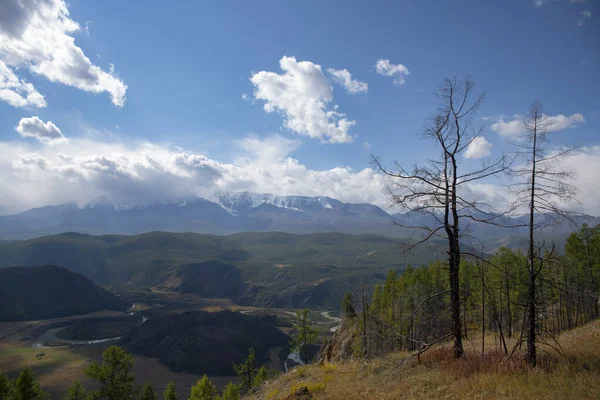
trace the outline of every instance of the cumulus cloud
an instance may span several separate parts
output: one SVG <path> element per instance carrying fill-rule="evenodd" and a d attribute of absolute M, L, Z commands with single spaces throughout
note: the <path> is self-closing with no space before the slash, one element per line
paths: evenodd
<path fill-rule="evenodd" d="M 300 144 L 296 141 L 277 136 L 263 138 L 251 136 L 236 142 L 234 149 L 236 155 L 231 163 L 222 162 L 192 151 L 146 142 L 130 144 L 80 138 L 71 138 L 51 146 L 43 146 L 22 142 L 0 142 L 0 203 L 15 211 L 33 207 L 75 201 L 83 204 L 100 197 L 122 204 L 145 204 L 157 201 L 176 200 L 190 196 L 198 196 L 213 200 L 217 193 L 246 191 L 287 195 L 328 196 L 348 202 L 366 202 L 376 204 L 386 209 L 390 204 L 387 194 L 388 180 L 371 168 L 356 170 L 343 166 L 317 170 L 309 168 L 290 155 Z M 598 172 L 596 166 L 600 164 L 600 146 L 579 150 L 560 167 L 575 171 L 575 185 L 580 188 L 580 205 L 572 204 L 588 213 L 600 215 L 600 188 L 595 184 Z M 491 204 L 500 208 L 507 203 L 507 189 L 496 184 L 481 183 L 463 187 L 465 197 Z"/>
<path fill-rule="evenodd" d="M 584 23 L 592 17 L 592 13 L 588 10 L 587 10 L 580 12 L 580 17 L 577 22 L 577 26 L 580 27 L 584 25 Z"/>
<path fill-rule="evenodd" d="M 10 76 L 4 69 L 8 69 L 14 76 L 20 68 L 26 68 L 35 74 L 43 76 L 53 82 L 57 82 L 93 93 L 107 92 L 116 106 L 123 107 L 127 87 L 114 73 L 112 69 L 108 72 L 93 64 L 80 47 L 76 45 L 72 34 L 80 30 L 78 23 L 71 19 L 66 3 L 62 0 L 5 0 L 0 5 L 0 58 L 5 66 L 0 68 L 0 82 L 4 81 L 3 76 Z M 20 94 L 21 98 L 29 99 L 29 95 L 35 92 L 33 87 L 23 89 L 12 85 L 8 88 L 13 94 L 2 94 L 0 98 L 16 106 L 41 106 L 43 99 L 39 94 L 27 104 L 15 98 L 14 93 Z M 26 83 L 18 78 L 17 82 Z M 4 89 L 0 85 L 0 93 Z M 6 98 L 10 95 L 12 100 Z"/>
<path fill-rule="evenodd" d="M 410 73 L 407 67 L 401 64 L 392 64 L 389 59 L 379 59 L 376 63 L 376 72 L 381 75 L 385 76 L 394 77 L 393 83 L 400 85 L 405 84 L 405 79 Z"/>
<path fill-rule="evenodd" d="M 465 152 L 465 158 L 476 159 L 488 156 L 491 152 L 492 144 L 487 141 L 484 137 L 479 136 L 474 138 L 468 146 Z"/>
<path fill-rule="evenodd" d="M 46 144 L 51 144 L 66 140 L 66 138 L 58 127 L 50 121 L 46 122 L 46 123 L 36 116 L 28 118 L 23 118 L 20 120 L 18 126 L 14 129 L 23 137 L 32 137 Z"/>
<path fill-rule="evenodd" d="M 199 196 L 213 200 L 215 193 L 247 191 L 278 194 L 323 195 L 353 202 L 374 202 L 386 207 L 388 203 L 385 193 L 386 180 L 370 168 L 356 171 L 346 166 L 313 171 L 289 155 L 299 146 L 299 142 L 278 136 L 263 138 L 251 136 L 236 142 L 234 147 L 237 155 L 232 163 L 224 163 L 195 152 L 146 142 L 127 145 L 119 142 L 107 143 L 101 140 L 74 138 L 48 146 L 37 146 L 33 143 L 15 142 L 0 142 L 0 204 L 10 206 L 12 210 L 71 201 L 85 203 L 101 196 L 123 204 L 130 204 L 179 199 L 189 196 Z"/>
<path fill-rule="evenodd" d="M 496 132 L 501 136 L 512 138 L 519 138 L 525 133 L 525 129 L 523 127 L 524 116 L 516 114 L 510 120 L 503 117 L 497 118 L 495 122 L 489 127 Z M 548 124 L 547 129 L 548 132 L 554 132 L 575 127 L 579 124 L 585 122 L 585 119 L 581 113 L 574 113 L 573 115 L 567 116 L 561 114 L 552 116 L 543 114 Z"/>
<path fill-rule="evenodd" d="M 337 106 L 331 104 L 333 97 L 333 89 L 329 81 L 322 73 L 321 66 L 308 61 L 297 62 L 295 57 L 284 56 L 280 61 L 281 75 L 275 72 L 261 71 L 254 74 L 250 79 L 255 88 L 254 99 L 265 101 L 264 110 L 268 113 L 277 111 L 283 115 L 285 127 L 298 134 L 334 143 L 347 143 L 354 140 L 348 131 L 356 122 L 347 119 L 343 113 L 339 112 Z"/>
<path fill-rule="evenodd" d="M 353 94 L 364 92 L 368 92 L 368 84 L 365 82 L 363 82 L 353 79 L 350 73 L 347 69 L 339 70 L 330 68 L 326 70 L 333 76 L 334 81 L 344 86 L 347 92 Z"/>
<path fill-rule="evenodd" d="M 0 99 L 15 107 L 35 107 L 40 108 L 46 106 L 46 102 L 43 96 L 36 90 L 32 84 L 27 82 L 23 79 L 19 79 L 10 67 L 9 67 L 0 59 Z"/>

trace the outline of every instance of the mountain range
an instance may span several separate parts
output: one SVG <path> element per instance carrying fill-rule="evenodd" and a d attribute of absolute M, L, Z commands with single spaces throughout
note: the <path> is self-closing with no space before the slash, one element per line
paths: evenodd
<path fill-rule="evenodd" d="M 416 231 L 405 226 L 435 226 L 433 217 L 415 212 L 399 213 L 390 213 L 375 205 L 366 203 L 345 203 L 329 197 L 283 196 L 243 192 L 239 193 L 218 195 L 213 201 L 197 197 L 171 202 L 126 205 L 113 203 L 101 198 L 80 207 L 75 202 L 32 209 L 17 214 L 0 216 L 0 239 L 9 240 L 33 238 L 56 233 L 73 232 L 89 234 L 136 234 L 153 231 L 188 232 L 215 234 L 223 235 L 241 232 L 273 232 L 302 233 L 336 232 L 355 234 L 378 234 L 394 237 L 410 237 Z M 464 219 L 469 222 L 462 229 L 493 247 L 507 244 L 511 238 L 524 234 L 524 227 L 508 229 Z M 576 217 L 574 222 L 564 221 L 545 229 L 544 233 L 552 240 L 561 241 L 582 222 L 591 225 L 600 224 L 600 218 L 584 215 Z M 502 225 L 522 225 L 525 221 L 520 218 L 499 217 L 496 222 Z"/>

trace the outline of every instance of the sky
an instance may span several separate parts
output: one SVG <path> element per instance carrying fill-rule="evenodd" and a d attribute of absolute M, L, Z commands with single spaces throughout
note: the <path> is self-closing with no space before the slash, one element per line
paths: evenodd
<path fill-rule="evenodd" d="M 371 155 L 379 157 L 386 166 L 418 164 L 436 156 L 435 147 L 419 134 L 439 104 L 434 91 L 446 78 L 470 76 L 485 99 L 475 121 L 483 133 L 466 152 L 461 165 L 467 170 L 511 150 L 522 135 L 521 120 L 534 100 L 540 101 L 552 123 L 549 152 L 571 144 L 578 149 L 560 165 L 573 173 L 579 199 L 566 207 L 600 216 L 600 67 L 600 2 L 595 0 L 441 1 L 398 2 L 316 1 L 290 2 L 258 1 L 183 2 L 125 1 L 0 0 L 0 214 L 71 201 L 83 204 L 102 197 L 124 205 L 175 200 L 191 196 L 211 198 L 220 192 L 249 192 L 333 197 L 346 202 L 369 202 L 389 208 L 388 181 L 375 170 Z M 500 178 L 469 186 L 475 197 L 500 205 L 507 201 L 506 179 Z"/>

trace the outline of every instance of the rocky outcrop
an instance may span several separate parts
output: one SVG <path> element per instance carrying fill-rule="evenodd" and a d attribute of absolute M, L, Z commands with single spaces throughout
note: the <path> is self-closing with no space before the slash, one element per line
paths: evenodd
<path fill-rule="evenodd" d="M 317 361 L 320 363 L 331 363 L 347 361 L 351 359 L 353 355 L 353 346 L 357 339 L 357 335 L 356 318 L 352 319 L 344 319 L 338 330 L 334 334 L 322 347 L 317 356 Z"/>

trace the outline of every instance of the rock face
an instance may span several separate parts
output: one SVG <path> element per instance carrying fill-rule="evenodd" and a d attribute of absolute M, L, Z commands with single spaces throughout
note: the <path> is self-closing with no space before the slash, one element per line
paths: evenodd
<path fill-rule="evenodd" d="M 338 330 L 334 334 L 322 347 L 317 356 L 317 361 L 320 363 L 331 363 L 347 361 L 351 359 L 353 355 L 353 345 L 357 339 L 356 320 L 344 319 Z"/>
<path fill-rule="evenodd" d="M 247 356 L 250 348 L 254 348 L 260 364 L 269 361 L 268 352 L 270 348 L 288 348 L 290 338 L 282 332 L 267 318 L 258 318 L 231 311 L 213 313 L 199 312 L 189 312 L 178 314 L 170 314 L 161 318 L 151 319 L 136 327 L 127 335 L 121 339 L 120 345 L 133 353 L 157 358 L 171 370 L 213 375 L 234 375 L 232 364 L 242 362 Z"/>
<path fill-rule="evenodd" d="M 88 313 L 105 309 L 119 311 L 126 310 L 130 304 L 109 293 L 84 276 L 62 267 L 48 265 L 36 267 L 13 267 L 0 269 L 0 320 L 30 320 L 54 318 Z"/>

